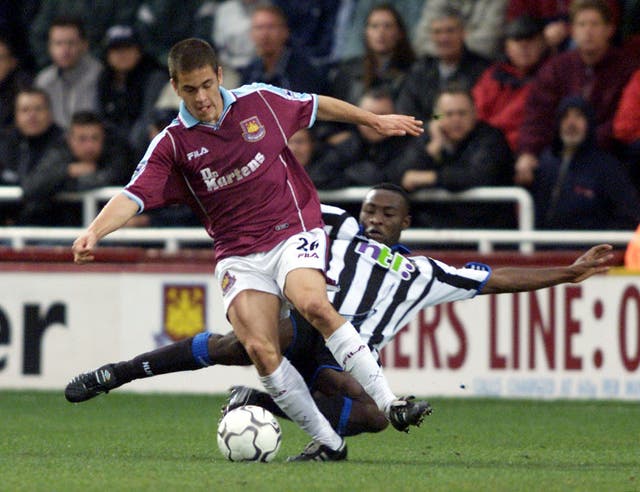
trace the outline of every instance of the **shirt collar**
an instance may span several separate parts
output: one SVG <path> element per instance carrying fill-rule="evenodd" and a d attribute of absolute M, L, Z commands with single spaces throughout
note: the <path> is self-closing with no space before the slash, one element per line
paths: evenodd
<path fill-rule="evenodd" d="M 219 89 L 223 100 L 223 109 L 217 123 L 213 126 L 218 126 L 226 114 L 229 108 L 236 100 L 236 98 L 231 91 L 228 90 L 221 86 Z M 186 128 L 191 128 L 200 123 L 207 124 L 200 121 L 193 116 L 188 110 L 183 101 L 180 101 L 179 117 Z"/>

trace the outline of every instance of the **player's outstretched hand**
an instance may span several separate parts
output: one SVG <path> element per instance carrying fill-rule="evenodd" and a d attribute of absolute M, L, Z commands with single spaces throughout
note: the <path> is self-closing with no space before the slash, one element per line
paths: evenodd
<path fill-rule="evenodd" d="M 374 127 L 378 133 L 387 136 L 403 136 L 407 135 L 414 136 L 418 136 L 424 132 L 423 126 L 423 122 L 412 116 L 392 114 L 388 114 L 386 115 L 379 115 L 379 116 Z"/>
<path fill-rule="evenodd" d="M 86 231 L 78 237 L 74 242 L 72 248 L 75 264 L 83 264 L 94 261 L 95 258 L 93 254 L 93 250 L 97 242 L 97 237 L 93 232 Z"/>
<path fill-rule="evenodd" d="M 613 259 L 612 246 L 608 244 L 600 244 L 591 248 L 577 259 L 570 267 L 575 277 L 569 282 L 576 283 L 581 282 L 595 274 L 607 271 L 610 267 L 609 262 Z"/>

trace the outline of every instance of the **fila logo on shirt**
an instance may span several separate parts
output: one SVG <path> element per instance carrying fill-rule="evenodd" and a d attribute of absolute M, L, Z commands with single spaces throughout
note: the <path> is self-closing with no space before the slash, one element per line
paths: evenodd
<path fill-rule="evenodd" d="M 188 153 L 187 156 L 188 160 L 190 161 L 195 158 L 197 158 L 209 153 L 209 149 L 206 148 L 206 147 L 202 147 L 198 150 L 196 150 Z"/>
<path fill-rule="evenodd" d="M 249 176 L 256 171 L 265 160 L 265 157 L 262 153 L 258 152 L 251 161 L 240 167 L 232 170 L 224 175 L 219 175 L 218 171 L 213 171 L 208 167 L 201 170 L 200 171 L 203 180 L 207 187 L 207 191 L 214 191 L 224 187 L 228 186 Z"/>

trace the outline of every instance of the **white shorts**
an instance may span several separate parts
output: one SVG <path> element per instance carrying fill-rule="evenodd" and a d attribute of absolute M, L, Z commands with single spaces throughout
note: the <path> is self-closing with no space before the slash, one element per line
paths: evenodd
<path fill-rule="evenodd" d="M 284 294 L 285 278 L 290 271 L 300 268 L 307 268 L 325 271 L 327 240 L 324 230 L 319 227 L 310 231 L 302 232 L 290 237 L 269 251 L 241 256 L 233 256 L 223 259 L 216 265 L 215 276 L 221 288 L 226 313 L 232 301 L 243 290 L 256 290 L 269 293 L 279 297 L 283 301 L 281 313 L 282 318 L 288 317 L 289 311 L 289 306 Z"/>

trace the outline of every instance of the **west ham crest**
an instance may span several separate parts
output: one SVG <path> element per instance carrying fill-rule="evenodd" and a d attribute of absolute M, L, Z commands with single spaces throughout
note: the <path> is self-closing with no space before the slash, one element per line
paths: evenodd
<path fill-rule="evenodd" d="M 164 298 L 163 307 L 163 332 L 155 337 L 159 345 L 163 345 L 167 341 L 176 341 L 188 338 L 206 330 L 206 285 L 165 285 L 163 289 Z"/>
<path fill-rule="evenodd" d="M 261 140 L 265 136 L 266 132 L 265 128 L 259 120 L 257 115 L 239 122 L 242 129 L 242 135 L 245 141 L 250 142 L 255 142 Z"/>

